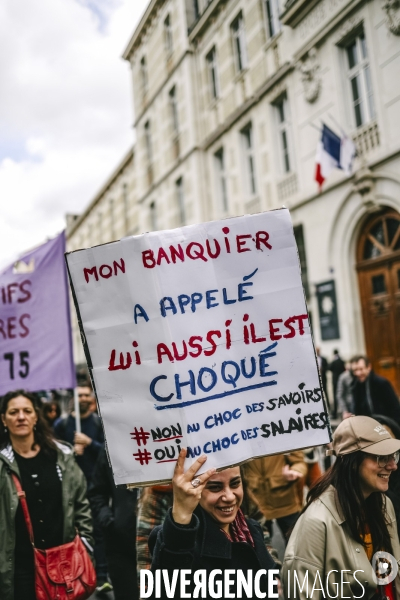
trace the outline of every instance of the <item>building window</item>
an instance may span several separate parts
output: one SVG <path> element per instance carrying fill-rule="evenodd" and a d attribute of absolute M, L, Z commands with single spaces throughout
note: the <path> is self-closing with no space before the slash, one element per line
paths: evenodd
<path fill-rule="evenodd" d="M 126 183 L 124 183 L 123 186 L 123 211 L 124 217 L 125 231 L 125 235 L 128 235 L 129 231 L 129 217 L 128 196 L 128 187 Z"/>
<path fill-rule="evenodd" d="M 142 97 L 145 97 L 147 93 L 148 89 L 148 80 L 147 65 L 146 58 L 147 57 L 143 56 L 140 61 L 140 76 L 142 92 Z"/>
<path fill-rule="evenodd" d="M 194 18 L 197 20 L 200 16 L 199 4 L 198 0 L 193 0 L 193 4 Z"/>
<path fill-rule="evenodd" d="M 99 211 L 97 217 L 98 222 L 97 226 L 98 240 L 98 244 L 102 244 L 103 242 L 103 222 L 102 215 L 101 211 Z"/>
<path fill-rule="evenodd" d="M 150 187 L 153 183 L 153 156 L 152 143 L 151 132 L 150 121 L 148 121 L 144 124 L 145 144 L 146 148 L 147 168 L 147 183 Z"/>
<path fill-rule="evenodd" d="M 282 97 L 279 101 L 275 103 L 275 108 L 278 132 L 278 139 L 280 158 L 281 168 L 284 173 L 290 173 L 292 165 L 291 164 L 290 150 L 289 146 L 290 142 L 289 128 L 290 130 L 289 119 L 288 102 L 286 97 Z"/>
<path fill-rule="evenodd" d="M 215 45 L 206 56 L 206 59 L 209 76 L 209 82 L 211 94 L 212 99 L 215 99 L 219 97 L 219 83 L 217 65 L 217 57 Z"/>
<path fill-rule="evenodd" d="M 171 118 L 173 133 L 175 138 L 179 133 L 179 129 L 178 110 L 177 101 L 176 88 L 174 85 L 169 92 L 169 101 L 171 114 Z"/>
<path fill-rule="evenodd" d="M 180 225 L 184 225 L 186 221 L 185 207 L 185 203 L 183 182 L 183 178 L 181 177 L 175 182 L 176 190 L 176 194 L 178 210 L 179 211 Z"/>
<path fill-rule="evenodd" d="M 348 76 L 354 119 L 357 128 L 375 118 L 375 112 L 372 88 L 371 76 L 366 41 L 364 32 L 360 32 L 346 48 Z"/>
<path fill-rule="evenodd" d="M 242 13 L 239 13 L 235 20 L 231 23 L 231 29 L 233 42 L 236 67 L 237 72 L 240 72 L 247 67 L 246 45 L 244 23 Z"/>
<path fill-rule="evenodd" d="M 151 138 L 150 121 L 147 121 L 144 125 L 145 138 L 146 150 L 148 166 L 152 164 L 152 142 Z"/>
<path fill-rule="evenodd" d="M 110 223 L 110 227 L 111 239 L 114 240 L 116 239 L 115 226 L 114 201 L 113 199 L 110 199 L 109 204 Z"/>
<path fill-rule="evenodd" d="M 151 231 L 156 231 L 157 229 L 157 219 L 156 208 L 156 204 L 153 200 L 153 202 L 151 202 L 149 206 L 150 214 L 150 225 Z"/>
<path fill-rule="evenodd" d="M 257 193 L 255 166 L 254 146 L 253 137 L 252 125 L 250 122 L 245 128 L 241 130 L 242 145 L 244 162 L 245 174 L 247 185 L 247 192 L 251 197 Z"/>
<path fill-rule="evenodd" d="M 307 301 L 310 297 L 310 295 L 308 279 L 307 264 L 305 247 L 303 227 L 302 225 L 298 225 L 294 227 L 294 234 L 298 250 L 299 260 L 301 268 L 301 274 L 302 282 L 305 294 Z"/>
<path fill-rule="evenodd" d="M 280 7 L 279 6 L 279 0 L 265 0 L 265 9 L 269 36 L 272 37 L 278 33 L 281 29 L 281 24 L 279 18 Z"/>
<path fill-rule="evenodd" d="M 217 191 L 219 202 L 221 208 L 223 213 L 228 213 L 227 183 L 226 178 L 225 164 L 224 153 L 224 149 L 220 148 L 214 155 L 215 168 L 216 172 Z"/>
<path fill-rule="evenodd" d="M 168 57 L 172 54 L 173 50 L 173 39 L 171 21 L 170 15 L 168 14 L 164 21 L 164 33 L 165 49 Z"/>

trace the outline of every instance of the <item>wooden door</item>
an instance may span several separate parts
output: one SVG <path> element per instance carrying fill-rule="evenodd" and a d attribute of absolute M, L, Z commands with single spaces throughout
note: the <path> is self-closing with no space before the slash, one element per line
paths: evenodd
<path fill-rule="evenodd" d="M 392 262 L 391 269 L 391 287 L 393 291 L 393 305 L 394 323 L 393 330 L 395 349 L 396 362 L 397 384 L 396 388 L 399 394 L 400 390 L 400 261 Z"/>
<path fill-rule="evenodd" d="M 375 372 L 390 380 L 396 390 L 400 394 L 400 215 L 394 211 L 387 211 L 376 216 L 366 224 L 358 246 L 358 261 L 357 268 L 358 272 L 367 352 Z"/>

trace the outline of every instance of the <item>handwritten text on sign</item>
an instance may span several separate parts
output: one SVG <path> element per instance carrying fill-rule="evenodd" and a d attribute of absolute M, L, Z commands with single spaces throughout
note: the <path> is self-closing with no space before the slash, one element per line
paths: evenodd
<path fill-rule="evenodd" d="M 277 211 L 138 236 L 91 249 L 68 253 L 67 262 L 90 358 L 116 484 L 170 480 L 181 445 L 186 446 L 191 460 L 202 453 L 210 455 L 206 466 L 221 467 L 241 462 L 249 458 L 329 442 L 329 425 L 320 387 L 302 287 L 297 252 L 289 213 L 286 209 Z"/>

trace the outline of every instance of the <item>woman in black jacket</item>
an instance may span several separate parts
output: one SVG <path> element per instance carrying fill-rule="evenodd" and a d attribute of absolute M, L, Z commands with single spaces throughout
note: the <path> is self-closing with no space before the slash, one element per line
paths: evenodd
<path fill-rule="evenodd" d="M 277 597 L 277 586 L 273 579 L 278 573 L 275 563 L 265 546 L 261 526 L 255 521 L 245 518 L 240 508 L 243 500 L 243 487 L 239 466 L 217 472 L 213 468 L 198 476 L 195 475 L 205 463 L 206 457 L 202 456 L 184 473 L 184 464 L 186 450 L 182 449 L 178 459 L 173 478 L 173 504 L 162 526 L 155 528 L 149 537 L 149 547 L 153 558 L 152 571 L 157 582 L 156 570 L 167 569 L 171 583 L 174 569 L 191 569 L 190 585 L 185 589 L 193 591 L 205 583 L 206 596 L 202 596 L 201 591 L 198 597 L 229 597 L 228 593 L 235 594 L 230 597 L 241 597 L 237 593 L 238 585 L 242 590 L 242 597 L 246 598 L 260 597 L 258 593 L 270 593 L 270 597 Z M 161 575 L 161 598 L 167 598 L 164 585 L 165 580 Z M 169 597 L 179 598 L 180 583 L 178 579 L 175 595 Z M 242 588 L 243 579 L 247 580 Z M 230 574 L 226 570 L 232 570 Z"/>

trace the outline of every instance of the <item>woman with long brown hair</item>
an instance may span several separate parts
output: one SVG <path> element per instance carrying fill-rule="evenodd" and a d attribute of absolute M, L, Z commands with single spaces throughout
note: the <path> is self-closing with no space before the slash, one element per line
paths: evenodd
<path fill-rule="evenodd" d="M 392 582 L 378 574 L 397 573 L 397 562 L 400 558 L 400 549 L 393 506 L 385 494 L 388 488 L 390 474 L 396 470 L 399 459 L 400 441 L 393 438 L 385 428 L 372 418 L 356 415 L 341 422 L 333 436 L 332 453 L 337 457 L 335 463 L 320 479 L 308 493 L 306 505 L 292 533 L 285 554 L 282 574 L 286 598 L 293 598 L 354 597 L 371 599 L 375 594 L 382 594 L 392 600 L 396 593 L 400 599 L 400 580 L 397 575 Z M 386 569 L 374 573 L 377 551 L 389 553 L 395 557 Z"/>
<path fill-rule="evenodd" d="M 1 600 L 35 600 L 34 567 L 33 551 L 22 509 L 12 475 L 17 475 L 25 494 L 33 529 L 35 548 L 46 549 L 72 541 L 78 531 L 86 546 L 90 549 L 92 544 L 92 527 L 89 503 L 86 497 L 86 482 L 83 474 L 75 462 L 73 450 L 69 445 L 55 441 L 39 409 L 36 397 L 31 393 L 20 390 L 5 394 L 0 404 L 0 594 Z"/>

